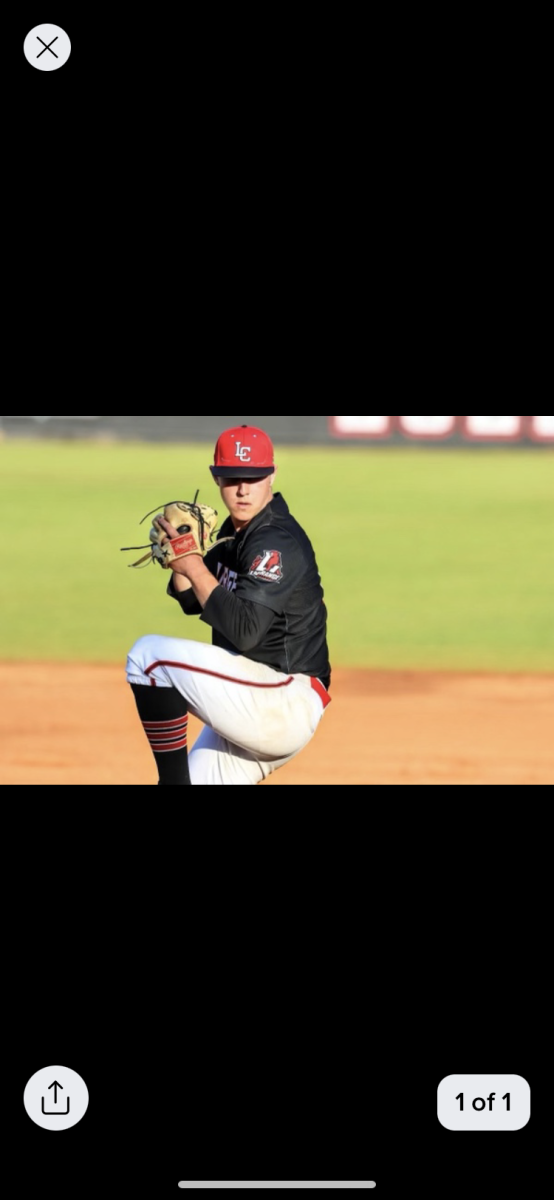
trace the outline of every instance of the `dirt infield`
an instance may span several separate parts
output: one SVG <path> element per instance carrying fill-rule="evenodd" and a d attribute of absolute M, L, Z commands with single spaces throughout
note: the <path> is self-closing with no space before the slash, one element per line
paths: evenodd
<path fill-rule="evenodd" d="M 554 783 L 554 675 L 463 675 L 408 672 L 374 672 L 334 670 L 331 704 L 311 745 L 298 758 L 275 774 L 264 786 L 295 785 L 434 785 L 546 785 Z M 139 724 L 132 694 L 126 683 L 124 669 L 113 666 L 20 664 L 0 664 L 0 708 L 1 728 L 0 785 L 155 785 L 157 777 L 152 756 Z M 200 725 L 191 718 L 191 745 Z"/>

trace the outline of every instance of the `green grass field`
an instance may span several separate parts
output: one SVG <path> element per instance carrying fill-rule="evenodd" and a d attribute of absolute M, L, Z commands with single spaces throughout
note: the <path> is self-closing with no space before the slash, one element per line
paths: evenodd
<path fill-rule="evenodd" d="M 554 451 L 470 450 L 341 446 L 331 449 L 277 448 L 278 487 L 313 540 L 325 588 L 332 660 L 335 666 L 527 671 L 554 671 Z M 5 540 L 0 582 L 0 660 L 124 662 L 128 648 L 140 634 L 155 632 L 210 641 L 210 630 L 197 619 L 187 619 L 165 593 L 167 575 L 159 569 L 128 570 L 136 555 L 120 553 L 120 547 L 147 541 L 150 521 L 139 527 L 140 517 L 170 499 L 198 497 L 225 513 L 208 469 L 214 447 L 25 440 L 0 441 L 0 498 Z"/>

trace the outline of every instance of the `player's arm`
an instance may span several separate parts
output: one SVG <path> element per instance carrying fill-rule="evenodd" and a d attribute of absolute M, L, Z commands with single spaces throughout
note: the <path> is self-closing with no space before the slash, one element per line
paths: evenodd
<path fill-rule="evenodd" d="M 262 643 L 275 618 L 275 613 L 268 607 L 239 597 L 234 593 L 219 586 L 208 598 L 201 619 L 222 635 L 241 653 L 249 653 Z"/>
<path fill-rule="evenodd" d="M 184 576 L 179 574 L 173 570 L 170 582 L 171 589 L 174 594 L 181 594 L 192 589 L 192 582 Z"/>
<path fill-rule="evenodd" d="M 185 580 L 193 590 L 199 604 L 204 609 L 211 594 L 219 585 L 218 581 L 208 569 L 199 555 L 190 555 L 184 558 L 176 560 L 173 569 L 174 576 L 177 580 L 176 591 L 187 590 L 180 584 L 180 580 Z"/>
<path fill-rule="evenodd" d="M 191 584 L 183 590 L 178 590 L 178 583 L 181 579 L 185 582 L 183 577 L 177 575 L 173 572 L 167 586 L 167 595 L 178 602 L 183 613 L 188 616 L 194 615 L 196 616 L 201 615 L 203 610 L 197 599 Z"/>
<path fill-rule="evenodd" d="M 220 633 L 241 653 L 248 653 L 261 643 L 274 620 L 274 613 L 268 608 L 247 600 L 240 600 L 232 593 L 221 587 L 212 575 L 209 575 L 215 587 L 206 587 L 207 597 L 203 604 L 197 599 L 195 587 L 191 584 L 190 588 L 178 593 L 175 584 L 182 577 L 174 574 L 168 586 L 168 594 L 179 602 L 185 615 L 201 615 L 202 620 Z M 198 582 L 202 596 L 202 576 L 200 572 Z"/>
<path fill-rule="evenodd" d="M 198 604 L 202 610 L 210 594 L 218 585 L 218 581 L 205 566 L 201 555 L 192 554 L 174 561 L 172 568 L 172 576 L 167 589 L 169 595 L 176 599 L 183 598 L 181 606 L 185 612 L 190 613 L 198 612 Z M 158 523 L 165 530 L 166 536 L 165 540 L 172 539 L 178 536 L 178 530 L 163 516 L 159 516 Z M 185 594 L 192 591 L 194 595 L 189 596 Z"/>
<path fill-rule="evenodd" d="M 238 567 L 236 585 L 232 590 L 222 587 L 215 588 L 205 601 L 201 618 L 222 636 L 241 653 L 250 654 L 264 642 L 273 624 L 281 618 L 290 589 L 294 589 L 303 569 L 302 559 L 297 550 L 295 541 L 287 532 L 261 527 L 254 542 L 250 541 Z"/>

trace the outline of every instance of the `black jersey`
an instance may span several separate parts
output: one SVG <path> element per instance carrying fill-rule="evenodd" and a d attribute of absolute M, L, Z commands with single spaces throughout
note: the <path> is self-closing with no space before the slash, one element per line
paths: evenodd
<path fill-rule="evenodd" d="M 204 557 L 205 564 L 221 585 L 212 592 L 203 611 L 192 590 L 177 594 L 170 583 L 168 590 L 188 615 L 197 614 L 212 628 L 212 644 L 290 674 L 304 674 L 318 678 L 329 689 L 331 672 L 327 641 L 327 613 L 321 580 L 312 545 L 306 533 L 292 515 L 282 495 L 277 493 L 263 511 L 242 530 L 236 532 L 229 517 L 222 526 L 218 540 Z"/>

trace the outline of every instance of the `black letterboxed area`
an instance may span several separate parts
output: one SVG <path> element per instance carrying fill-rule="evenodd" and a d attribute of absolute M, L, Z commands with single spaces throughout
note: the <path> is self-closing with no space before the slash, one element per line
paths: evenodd
<path fill-rule="evenodd" d="M 222 140 L 229 155 L 235 142 L 233 113 L 242 95 L 253 120 L 258 110 L 247 101 L 248 86 L 239 55 L 248 58 L 239 15 L 232 16 L 226 9 L 216 14 L 211 6 L 112 6 L 54 5 L 45 9 L 34 4 L 13 9 L 3 21 L 9 50 L 3 63 L 10 99 L 10 127 L 20 175 L 27 175 L 29 192 L 36 188 L 35 204 L 55 186 L 61 198 L 74 196 L 78 180 L 80 197 L 87 202 L 86 219 L 95 223 L 99 208 L 111 212 L 111 201 L 131 175 L 143 181 L 135 195 L 140 206 L 149 194 L 164 205 L 176 204 L 183 193 L 182 182 L 193 168 L 197 179 L 212 172 L 222 156 L 214 154 L 214 143 Z M 71 40 L 71 53 L 64 65 L 45 73 L 31 66 L 22 51 L 27 34 L 45 21 L 61 27 Z M 37 42 L 37 53 L 51 54 L 57 48 L 46 49 Z"/>
<path fill-rule="evenodd" d="M 246 53 L 246 17 L 200 6 L 168 5 L 146 6 L 54 4 L 50 5 L 20 4 L 2 18 L 9 51 L 3 67 L 10 73 L 19 105 L 30 106 L 40 116 L 38 105 L 47 106 L 62 115 L 69 97 L 83 107 L 83 112 L 114 111 L 123 110 L 130 126 L 138 115 L 164 111 L 167 119 L 177 121 L 182 133 L 185 110 L 191 118 L 196 116 L 234 73 L 237 84 L 241 73 L 240 60 Z M 68 34 L 72 52 L 64 65 L 45 74 L 29 65 L 22 48 L 28 33 L 45 22 L 57 25 Z M 36 41 L 37 56 L 56 54 L 56 43 L 47 49 Z"/>
<path fill-rule="evenodd" d="M 12 1072 L 14 1137 L 7 1139 L 7 1157 L 17 1144 L 13 1165 L 23 1196 L 54 1187 L 59 1197 L 106 1194 L 175 1196 L 179 1180 L 265 1174 L 376 1180 L 376 1195 L 531 1195 L 539 1183 L 542 1100 L 524 1027 L 510 1029 L 499 1018 L 482 1030 L 474 1020 L 438 1021 L 411 1005 L 404 1026 L 398 1010 L 387 1013 L 380 998 L 367 997 L 367 1032 L 356 1018 L 347 1029 L 348 1004 L 335 1007 L 335 1024 L 313 1012 L 311 1025 L 292 1020 L 284 1028 L 282 1011 L 271 1008 L 271 998 L 236 1005 L 215 978 L 199 1006 L 192 975 L 173 971 L 166 979 L 111 969 L 102 975 L 100 957 L 82 977 L 68 967 L 34 980 L 32 1002 L 22 1004 L 16 1019 L 18 1054 Z M 437 1087 L 452 1072 L 477 1073 L 496 1069 L 524 1076 L 531 1088 L 531 1122 L 517 1133 L 474 1134 L 447 1132 L 437 1120 Z M 56 1063 L 70 1067 L 85 1079 L 90 1095 L 89 1109 L 80 1123 L 66 1132 L 51 1134 L 32 1124 L 21 1103 L 24 1086 L 36 1070 Z"/>

